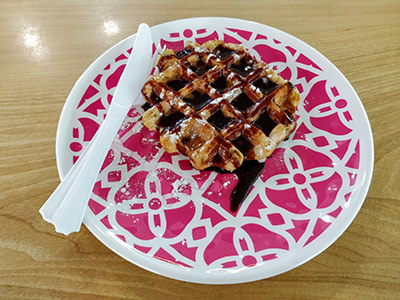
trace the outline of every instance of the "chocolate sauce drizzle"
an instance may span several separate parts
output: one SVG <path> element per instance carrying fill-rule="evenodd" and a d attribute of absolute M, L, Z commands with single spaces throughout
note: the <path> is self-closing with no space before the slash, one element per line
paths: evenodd
<path fill-rule="evenodd" d="M 260 78 L 251 83 L 255 86 L 255 87 L 260 89 L 262 93 L 263 93 L 266 95 L 270 94 L 272 92 L 277 88 L 279 87 L 277 84 L 265 78 Z"/>
<path fill-rule="evenodd" d="M 215 167 L 207 168 L 206 171 L 215 171 L 222 174 L 235 174 L 238 178 L 238 182 L 236 186 L 232 192 L 230 198 L 230 208 L 231 212 L 236 212 L 247 196 L 250 190 L 254 183 L 261 174 L 265 167 L 265 163 L 263 161 L 262 163 L 256 160 L 251 161 L 244 161 L 240 167 L 233 172 L 229 172 L 223 169 Z"/>
<path fill-rule="evenodd" d="M 145 103 L 141 106 L 144 111 L 146 111 L 152 106 L 147 102 Z"/>
<path fill-rule="evenodd" d="M 248 110 L 247 109 L 254 105 L 254 102 L 247 96 L 245 92 L 242 92 L 231 104 L 237 109 L 243 113 L 244 113 Z"/>
<path fill-rule="evenodd" d="M 169 115 L 161 117 L 158 124 L 159 127 L 167 129 L 172 127 L 180 123 L 186 116 L 180 112 L 178 111 L 177 111 Z"/>
<path fill-rule="evenodd" d="M 174 80 L 167 83 L 168 87 L 169 87 L 175 91 L 178 91 L 190 83 L 186 80 L 182 79 L 177 79 L 179 80 Z"/>
<path fill-rule="evenodd" d="M 222 109 L 218 109 L 208 120 L 209 123 L 219 130 L 222 130 L 232 122 L 232 119 L 225 117 L 225 116 L 221 110 Z"/>
<path fill-rule="evenodd" d="M 276 127 L 277 123 L 274 122 L 269 115 L 267 109 L 265 112 L 261 114 L 257 120 L 253 122 L 254 125 L 258 127 L 268 136 L 275 127 Z"/>
<path fill-rule="evenodd" d="M 190 54 L 195 50 L 191 48 L 184 48 L 183 50 L 175 52 L 176 56 L 179 58 L 181 58 Z"/>
<path fill-rule="evenodd" d="M 252 147 L 252 144 L 242 135 L 240 135 L 240 136 L 231 141 L 231 142 L 235 147 L 239 149 L 240 153 L 241 151 L 245 157 L 248 152 Z"/>
<path fill-rule="evenodd" d="M 247 63 L 246 58 L 242 58 L 237 64 L 232 64 L 229 68 L 233 71 L 237 73 L 243 77 L 245 77 L 250 74 L 253 70 L 251 65 Z"/>
<path fill-rule="evenodd" d="M 212 67 L 206 64 L 201 60 L 199 60 L 196 66 L 193 65 L 189 66 L 189 69 L 196 73 L 199 76 L 201 76 L 210 70 Z"/>
<path fill-rule="evenodd" d="M 222 75 L 212 83 L 210 85 L 214 88 L 220 93 L 222 94 L 227 88 L 228 86 L 228 82 L 227 84 L 226 77 L 223 75 Z"/>
<path fill-rule="evenodd" d="M 253 184 L 263 171 L 265 167 L 265 163 L 261 163 L 255 160 L 251 161 L 244 161 L 240 167 L 234 172 L 238 177 L 238 183 L 235 188 L 232 192 L 231 197 L 230 208 L 232 212 L 236 212 L 244 200 L 247 196 Z"/>
<path fill-rule="evenodd" d="M 235 51 L 222 46 L 221 44 L 214 49 L 215 54 L 221 59 L 224 60 L 233 54 Z"/>
<path fill-rule="evenodd" d="M 204 93 L 201 93 L 197 91 L 193 91 L 195 92 L 192 92 L 191 96 L 186 97 L 182 98 L 182 100 L 188 103 L 197 111 L 204 107 L 205 105 L 209 103 L 212 99 L 211 97 Z"/>

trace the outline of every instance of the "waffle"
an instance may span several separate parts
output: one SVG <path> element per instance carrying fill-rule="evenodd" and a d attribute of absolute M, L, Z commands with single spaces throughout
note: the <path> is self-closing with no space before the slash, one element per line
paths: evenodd
<path fill-rule="evenodd" d="M 158 130 L 160 134 L 160 143 L 168 153 L 178 152 L 187 156 L 194 168 L 201 170 L 211 167 L 217 167 L 230 171 L 237 169 L 244 161 L 262 159 L 270 156 L 279 143 L 287 138 L 296 129 L 295 111 L 300 99 L 297 89 L 290 83 L 278 75 L 263 62 L 255 60 L 242 45 L 228 44 L 218 40 L 213 40 L 200 45 L 189 41 L 182 51 L 167 49 L 162 52 L 157 63 L 159 73 L 150 77 L 142 89 L 142 93 L 146 102 L 151 106 L 143 115 L 143 124 L 151 130 Z"/>

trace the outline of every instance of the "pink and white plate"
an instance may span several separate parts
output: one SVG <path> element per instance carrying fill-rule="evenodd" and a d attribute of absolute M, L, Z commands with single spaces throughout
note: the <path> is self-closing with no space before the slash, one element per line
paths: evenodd
<path fill-rule="evenodd" d="M 326 249 L 346 230 L 358 212 L 367 194 L 373 167 L 373 141 L 368 119 L 359 97 L 344 76 L 331 62 L 310 46 L 290 35 L 268 26 L 243 20 L 223 18 L 198 18 L 173 21 L 152 27 L 154 43 L 180 50 L 189 39 L 201 43 L 215 38 L 244 45 L 257 58 L 269 64 L 283 77 L 289 80 L 298 88 L 302 100 L 298 108 L 298 127 L 288 141 L 283 142 L 266 163 L 266 167 L 237 213 L 231 213 L 229 209 L 230 194 L 237 181 L 234 175 L 194 170 L 186 157 L 176 154 L 168 154 L 159 145 L 158 134 L 143 127 L 139 119 L 143 112 L 141 108 L 132 109 L 124 122 L 107 156 L 94 188 L 84 223 L 88 229 L 109 248 L 132 263 L 158 274 L 181 280 L 200 283 L 227 284 L 253 281 L 277 275 L 301 265 Z M 57 160 L 60 177 L 63 178 L 96 132 L 105 115 L 135 38 L 135 34 L 114 46 L 99 57 L 82 75 L 73 88 L 62 111 L 57 134 Z"/>

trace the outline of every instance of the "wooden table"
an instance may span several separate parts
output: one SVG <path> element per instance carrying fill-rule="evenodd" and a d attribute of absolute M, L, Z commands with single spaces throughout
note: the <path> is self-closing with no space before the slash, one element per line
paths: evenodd
<path fill-rule="evenodd" d="M 0 299 L 268 299 L 400 299 L 400 129 L 399 115 L 400 47 L 400 5 L 398 1 L 252 1 L 155 1 L 154 5 L 146 1 L 3 1 L 0 5 L 0 113 Z M 375 150 L 375 164 L 373 180 L 366 200 L 359 214 L 345 233 L 328 249 L 311 261 L 287 273 L 268 279 L 250 283 L 228 286 L 214 286 L 186 283 L 162 277 L 141 269 L 124 260 L 104 246 L 85 228 L 67 237 L 55 232 L 53 226 L 41 220 L 38 210 L 59 182 L 55 157 L 55 141 L 58 118 L 68 93 L 79 76 L 94 59 L 115 43 L 135 32 L 138 24 L 144 22 L 153 25 L 180 18 L 214 15 L 247 19 L 270 25 L 296 36 L 319 50 L 341 70 L 357 91 L 369 116 L 374 136 Z M 119 26 L 112 35 L 105 35 L 104 23 L 112 21 Z"/>

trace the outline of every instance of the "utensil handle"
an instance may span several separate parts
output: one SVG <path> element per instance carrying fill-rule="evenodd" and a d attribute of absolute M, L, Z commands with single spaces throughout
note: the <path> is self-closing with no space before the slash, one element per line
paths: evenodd
<path fill-rule="evenodd" d="M 127 114 L 129 107 L 116 105 L 112 105 L 109 110 L 95 137 L 89 145 L 87 150 L 80 157 L 59 185 L 39 211 L 44 219 L 55 226 L 57 232 L 67 235 L 73 232 L 79 231 L 86 209 L 88 202 L 101 167 L 115 137 L 124 120 L 119 116 Z"/>

